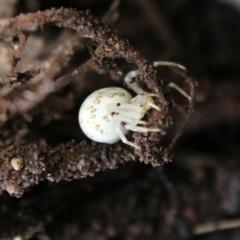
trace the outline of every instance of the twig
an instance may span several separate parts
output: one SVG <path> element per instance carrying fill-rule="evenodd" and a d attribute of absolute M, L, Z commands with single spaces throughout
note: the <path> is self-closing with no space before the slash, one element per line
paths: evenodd
<path fill-rule="evenodd" d="M 24 48 L 26 41 L 28 35 L 34 32 L 39 28 L 42 28 L 44 24 L 50 23 L 56 26 L 72 29 L 80 33 L 84 37 L 93 39 L 97 43 L 102 45 L 102 57 L 119 58 L 123 58 L 130 62 L 136 63 L 142 75 L 148 86 L 152 91 L 161 95 L 161 88 L 157 85 L 156 74 L 152 67 L 145 59 L 141 57 L 139 53 L 132 48 L 126 40 L 120 39 L 117 36 L 115 31 L 111 27 L 106 24 L 102 23 L 100 19 L 92 16 L 88 11 L 84 12 L 80 12 L 70 9 L 60 8 L 62 9 L 53 9 L 40 12 L 21 15 L 15 18 L 0 20 L 0 40 L 8 44 L 12 52 L 14 61 L 12 65 L 13 66 L 7 75 L 9 82 L 17 81 L 15 68 Z"/>
<path fill-rule="evenodd" d="M 239 228 L 240 226 L 240 218 L 237 219 L 227 220 L 216 222 L 212 222 L 196 225 L 193 230 L 193 232 L 196 236 L 197 235 L 205 234 L 217 231 L 221 231 L 229 229 Z"/>
<path fill-rule="evenodd" d="M 86 140 L 78 144 L 73 141 L 54 148 L 42 145 L 33 145 L 23 146 L 19 148 L 13 146 L 0 150 L 0 194 L 5 189 L 11 196 L 21 197 L 24 192 L 30 187 L 37 184 L 41 181 L 48 180 L 52 182 L 58 182 L 62 180 L 68 180 L 68 181 L 81 178 L 88 176 L 94 176 L 96 172 L 102 171 L 106 169 L 115 169 L 119 165 L 131 160 L 133 159 L 128 147 L 122 148 L 122 144 L 109 145 L 93 143 L 87 144 Z"/>

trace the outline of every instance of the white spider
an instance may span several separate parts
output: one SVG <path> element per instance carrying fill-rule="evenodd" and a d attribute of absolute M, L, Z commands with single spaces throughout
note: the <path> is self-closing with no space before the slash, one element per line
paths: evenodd
<path fill-rule="evenodd" d="M 153 108 L 160 112 L 160 108 L 154 103 L 153 97 L 158 97 L 157 94 L 151 94 L 144 91 L 139 87 L 133 79 L 139 75 L 139 70 L 128 72 L 125 78 L 126 84 L 137 94 L 133 99 L 129 92 L 124 89 L 116 87 L 103 88 L 94 92 L 87 97 L 83 103 L 79 111 L 79 122 L 81 128 L 87 137 L 97 142 L 112 144 L 120 140 L 121 139 L 124 143 L 139 149 L 137 145 L 127 140 L 125 136 L 127 134 L 128 130 L 140 132 L 158 132 L 161 130 L 156 127 L 146 127 L 147 122 L 142 120 L 148 110 Z M 154 66 L 165 65 L 176 66 L 175 63 L 161 62 L 154 62 Z M 176 85 L 174 83 L 171 87 L 175 88 L 185 96 L 189 97 L 185 92 Z M 184 66 L 178 65 L 177 66 L 185 70 Z"/>

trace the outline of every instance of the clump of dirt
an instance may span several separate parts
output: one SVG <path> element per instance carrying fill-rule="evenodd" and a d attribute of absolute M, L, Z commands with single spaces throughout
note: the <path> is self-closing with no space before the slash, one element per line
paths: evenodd
<path fill-rule="evenodd" d="M 107 73 L 111 71 L 117 75 L 117 70 L 111 62 L 117 58 L 122 58 L 137 65 L 141 74 L 136 80 L 138 85 L 147 87 L 148 92 L 158 94 L 157 102 L 161 110 L 148 115 L 147 121 L 163 130 L 165 135 L 169 127 L 170 113 L 169 103 L 171 99 L 166 97 L 166 85 L 162 85 L 158 79 L 156 70 L 125 40 L 118 37 L 116 31 L 98 18 L 92 16 L 89 11 L 83 12 L 65 8 L 59 8 L 33 13 L 23 14 L 14 18 L 2 20 L 0 32 L 2 41 L 7 45 L 12 56 L 11 67 L 4 75 L 4 81 L 3 88 L 8 89 L 14 88 L 14 93 L 5 95 L 0 102 L 2 113 L 5 117 L 2 123 L 3 130 L 11 118 L 14 123 L 13 116 L 27 114 L 30 124 L 35 116 L 35 109 L 40 104 L 48 105 L 47 97 L 52 93 L 60 90 L 72 81 L 83 72 L 94 71 Z M 24 193 L 25 189 L 46 179 L 51 181 L 70 180 L 89 175 L 93 176 L 95 172 L 110 168 L 114 168 L 124 160 L 130 161 L 130 153 L 132 158 L 138 158 L 142 161 L 157 166 L 169 161 L 169 153 L 176 140 L 176 136 L 169 149 L 161 147 L 161 133 L 135 134 L 134 138 L 140 150 L 133 150 L 121 143 L 111 146 L 106 144 L 88 143 L 84 141 L 78 144 L 71 142 L 55 148 L 39 144 L 34 146 L 32 142 L 39 142 L 39 139 L 31 140 L 23 145 L 16 146 L 15 137 L 20 134 L 16 133 L 8 141 L 12 142 L 10 147 L 3 136 L 1 155 L 1 190 L 5 190 L 11 195 L 19 197 Z M 92 42 L 89 46 L 91 58 L 61 77 L 60 67 L 65 60 L 69 62 L 75 48 L 82 47 L 81 43 L 76 46 L 73 40 L 67 47 L 65 42 L 55 47 L 62 53 L 67 55 L 66 59 L 58 54 L 53 51 L 53 55 L 43 64 L 48 67 L 41 69 L 17 72 L 17 66 L 30 35 L 47 24 L 51 24 L 63 28 L 71 29 L 77 32 L 71 38 L 90 38 Z M 194 86 L 190 78 L 181 73 L 191 88 L 191 95 L 189 111 L 184 128 L 193 111 L 194 95 Z M 22 168 L 16 171 L 11 165 L 12 158 L 22 159 Z M 49 75 L 53 78 L 54 74 L 51 70 L 51 61 L 54 61 L 54 71 L 58 66 L 60 76 L 55 79 L 49 79 Z M 25 131 L 24 137 L 30 131 L 25 124 L 24 129 L 18 128 L 18 132 Z M 37 83 L 30 80 L 39 75 Z M 45 118 L 39 114 L 37 118 Z"/>
<path fill-rule="evenodd" d="M 239 197 L 239 168 L 238 164 L 239 126 L 239 39 L 236 29 L 239 29 L 239 13 L 221 1 L 129 1 L 111 0 L 97 1 L 34 1 L 12 0 L 0 6 L 0 36 L 1 44 L 0 121 L 0 239 L 7 240 L 30 239 L 110 239 L 208 239 L 217 238 L 238 239 L 239 233 L 237 229 L 240 210 Z M 128 71 L 140 70 L 140 75 L 134 79 L 143 90 L 158 95 L 153 99 L 161 111 L 149 110 L 144 118 L 150 126 L 156 126 L 162 130 L 158 133 L 146 133 L 130 132 L 126 137 L 139 146 L 140 151 L 121 142 L 111 145 L 92 142 L 81 132 L 77 117 L 80 105 L 91 92 L 102 87 L 115 86 L 127 88 L 123 80 Z M 177 67 L 152 66 L 154 61 L 173 61 L 187 67 L 189 74 Z M 169 87 L 170 82 L 175 83 L 189 95 L 189 100 L 173 88 Z M 195 94 L 197 81 L 199 85 Z"/>

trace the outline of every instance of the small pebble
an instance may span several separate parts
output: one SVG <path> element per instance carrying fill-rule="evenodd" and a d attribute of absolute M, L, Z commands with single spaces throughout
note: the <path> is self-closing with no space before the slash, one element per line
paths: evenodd
<path fill-rule="evenodd" d="M 19 157 L 20 158 L 12 158 L 11 163 L 12 166 L 15 171 L 18 171 L 22 169 L 23 167 L 23 159 Z"/>
<path fill-rule="evenodd" d="M 16 236 L 12 239 L 15 240 L 22 240 L 22 237 L 18 236 Z"/>

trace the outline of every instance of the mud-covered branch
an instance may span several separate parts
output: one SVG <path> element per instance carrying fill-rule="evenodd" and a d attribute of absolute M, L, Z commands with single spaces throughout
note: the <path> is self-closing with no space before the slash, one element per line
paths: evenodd
<path fill-rule="evenodd" d="M 86 140 L 78 144 L 73 141 L 66 144 L 62 144 L 58 147 L 52 148 L 42 145 L 35 145 L 31 144 L 27 146 L 18 147 L 11 146 L 0 151 L 0 194 L 4 189 L 12 196 L 20 197 L 28 188 L 39 183 L 40 182 L 46 180 L 53 182 L 58 182 L 62 180 L 66 180 L 68 181 L 89 176 L 94 176 L 96 172 L 102 171 L 106 169 L 115 169 L 121 164 L 125 163 L 128 161 L 133 160 L 133 156 L 130 152 L 128 147 L 121 148 L 121 144 L 109 145 L 93 143 L 87 144 Z"/>
<path fill-rule="evenodd" d="M 78 11 L 71 9 L 62 8 L 60 9 L 52 9 L 41 12 L 25 14 L 11 19 L 4 19 L 0 21 L 0 40 L 6 43 L 9 47 L 13 55 L 12 67 L 11 71 L 4 75 L 9 82 L 17 81 L 16 74 L 16 67 L 26 43 L 27 36 L 47 24 L 52 24 L 59 27 L 72 29 L 76 31 L 84 37 L 89 38 L 102 45 L 101 51 L 97 53 L 101 58 L 105 57 L 114 58 L 123 58 L 130 62 L 136 63 L 142 75 L 148 86 L 152 91 L 161 95 L 161 88 L 157 84 L 156 77 L 156 73 L 146 59 L 142 58 L 139 53 L 132 48 L 126 40 L 120 39 L 117 36 L 116 32 L 108 25 L 104 23 L 98 18 L 91 15 L 89 11 Z"/>

